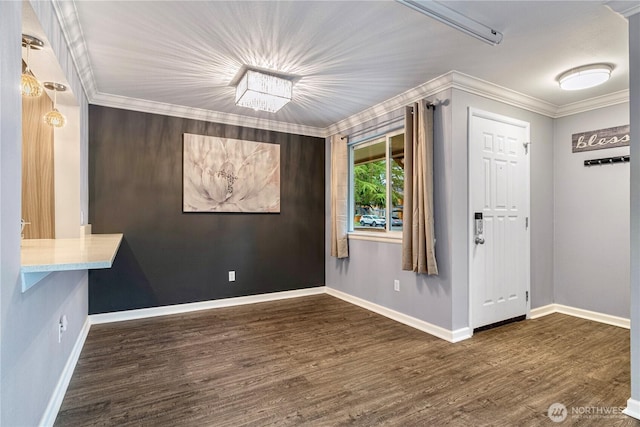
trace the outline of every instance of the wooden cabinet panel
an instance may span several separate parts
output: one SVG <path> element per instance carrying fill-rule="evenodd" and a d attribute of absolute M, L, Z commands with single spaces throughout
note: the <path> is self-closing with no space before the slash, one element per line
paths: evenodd
<path fill-rule="evenodd" d="M 22 108 L 22 134 L 23 138 L 22 151 L 22 218 L 31 223 L 25 227 L 24 238 L 31 239 L 55 238 L 55 210 L 54 187 L 54 153 L 53 149 L 54 137 L 54 131 L 52 127 L 44 123 L 43 116 L 54 107 L 48 95 L 44 94 L 37 98 L 23 97 Z"/>

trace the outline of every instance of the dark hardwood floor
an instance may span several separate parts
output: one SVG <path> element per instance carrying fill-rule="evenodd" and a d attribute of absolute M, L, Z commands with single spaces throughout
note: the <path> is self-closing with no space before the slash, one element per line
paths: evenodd
<path fill-rule="evenodd" d="M 300 425 L 323 426 L 357 425 L 426 426 L 516 426 L 561 425 L 638 426 L 640 422 L 619 414 L 606 417 L 594 411 L 613 411 L 625 406 L 630 393 L 629 330 L 558 314 L 512 324 L 475 334 L 473 338 L 454 345 L 327 295 L 308 297 L 149 319 L 92 326 L 57 419 L 56 426 L 237 426 Z M 568 418 L 562 423 L 553 423 L 546 415 L 548 407 L 558 401 L 568 408 Z"/>

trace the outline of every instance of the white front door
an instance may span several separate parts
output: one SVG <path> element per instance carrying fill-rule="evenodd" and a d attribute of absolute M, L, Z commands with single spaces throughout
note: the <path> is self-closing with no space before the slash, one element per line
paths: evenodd
<path fill-rule="evenodd" d="M 473 329 L 528 314 L 529 274 L 530 269 L 529 248 L 529 123 L 474 109 L 469 109 L 469 232 L 470 316 Z"/>

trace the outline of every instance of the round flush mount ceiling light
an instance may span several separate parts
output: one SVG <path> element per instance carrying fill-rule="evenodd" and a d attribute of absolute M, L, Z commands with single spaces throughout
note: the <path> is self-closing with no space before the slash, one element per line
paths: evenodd
<path fill-rule="evenodd" d="M 609 80 L 611 74 L 612 68 L 609 64 L 594 64 L 579 67 L 569 70 L 559 76 L 558 80 L 560 87 L 564 90 L 579 90 L 593 87 L 601 84 Z"/>

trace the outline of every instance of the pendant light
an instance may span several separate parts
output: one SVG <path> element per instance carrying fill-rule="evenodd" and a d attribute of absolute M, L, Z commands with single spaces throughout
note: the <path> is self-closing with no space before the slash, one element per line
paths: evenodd
<path fill-rule="evenodd" d="M 54 96 L 53 105 L 53 110 L 47 113 L 44 117 L 44 121 L 49 125 L 55 127 L 63 127 L 66 123 L 66 117 L 58 111 L 56 107 L 57 97 L 57 92 L 60 91 L 61 92 L 66 91 L 66 86 L 58 83 L 52 82 L 45 82 L 44 87 L 49 90 L 53 91 Z"/>
<path fill-rule="evenodd" d="M 23 96 L 34 97 L 38 97 L 42 95 L 43 91 L 43 86 L 32 73 L 29 67 L 29 54 L 30 50 L 41 50 L 45 44 L 42 41 L 32 36 L 23 34 L 22 37 L 22 46 L 27 48 L 26 57 L 26 62 L 25 60 L 26 67 L 21 77 L 21 92 Z"/>

